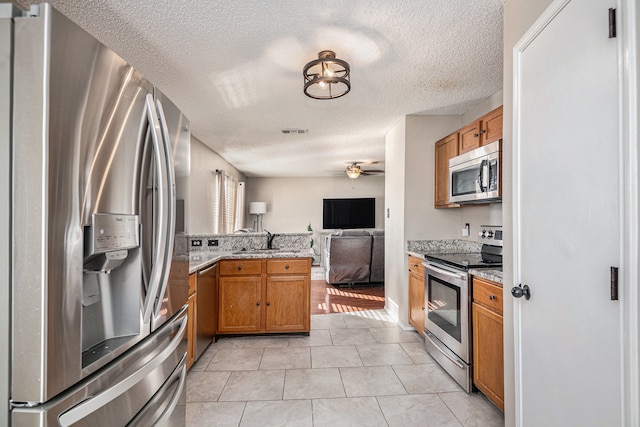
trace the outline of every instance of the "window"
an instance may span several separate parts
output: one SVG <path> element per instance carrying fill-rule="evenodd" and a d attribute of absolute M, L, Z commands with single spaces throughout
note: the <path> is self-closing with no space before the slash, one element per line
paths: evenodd
<path fill-rule="evenodd" d="M 213 212 L 213 232 L 217 234 L 231 233 L 243 227 L 244 220 L 244 182 L 238 182 L 236 178 L 227 175 L 221 170 L 216 170 L 216 176 Z"/>

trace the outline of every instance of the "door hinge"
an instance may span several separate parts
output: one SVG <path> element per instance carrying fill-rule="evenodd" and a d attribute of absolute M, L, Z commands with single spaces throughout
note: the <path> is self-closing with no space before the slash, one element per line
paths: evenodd
<path fill-rule="evenodd" d="M 610 282 L 610 286 L 611 300 L 613 301 L 617 301 L 618 299 L 618 268 L 616 267 L 611 266 L 610 269 L 610 277 L 611 275 Z"/>
<path fill-rule="evenodd" d="M 609 38 L 616 38 L 617 25 L 616 24 L 616 9 L 614 8 L 610 8 L 608 14 L 609 12 Z"/>

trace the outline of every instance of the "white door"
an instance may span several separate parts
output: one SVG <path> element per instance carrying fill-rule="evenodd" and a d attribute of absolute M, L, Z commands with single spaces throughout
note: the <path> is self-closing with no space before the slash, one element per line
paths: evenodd
<path fill-rule="evenodd" d="M 514 282 L 531 287 L 531 300 L 515 300 L 514 317 L 516 357 L 516 418 L 522 426 L 618 426 L 621 422 L 620 302 L 610 299 L 610 266 L 619 267 L 620 257 L 618 95 L 617 38 L 608 38 L 608 9 L 617 7 L 615 0 L 561 0 L 554 2 L 516 47 L 515 55 L 514 130 Z"/>

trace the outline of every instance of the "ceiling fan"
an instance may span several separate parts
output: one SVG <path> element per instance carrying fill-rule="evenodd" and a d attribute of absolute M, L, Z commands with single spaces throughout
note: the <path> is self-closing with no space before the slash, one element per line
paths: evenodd
<path fill-rule="evenodd" d="M 348 166 L 345 172 L 349 178 L 353 179 L 357 179 L 361 175 L 369 175 L 381 173 L 385 173 L 383 170 L 364 170 L 360 167 L 359 163 L 364 163 L 362 162 L 351 162 Z M 371 163 L 377 163 L 376 161 Z"/>

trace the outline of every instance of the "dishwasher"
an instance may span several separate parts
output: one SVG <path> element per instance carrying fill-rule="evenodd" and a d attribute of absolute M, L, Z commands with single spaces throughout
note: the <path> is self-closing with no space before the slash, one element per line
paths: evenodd
<path fill-rule="evenodd" d="M 217 300 L 216 296 L 217 284 L 217 276 L 218 264 L 214 265 L 197 273 L 196 296 L 196 327 L 195 356 L 196 360 L 198 359 L 214 339 L 216 331 L 216 322 Z"/>

